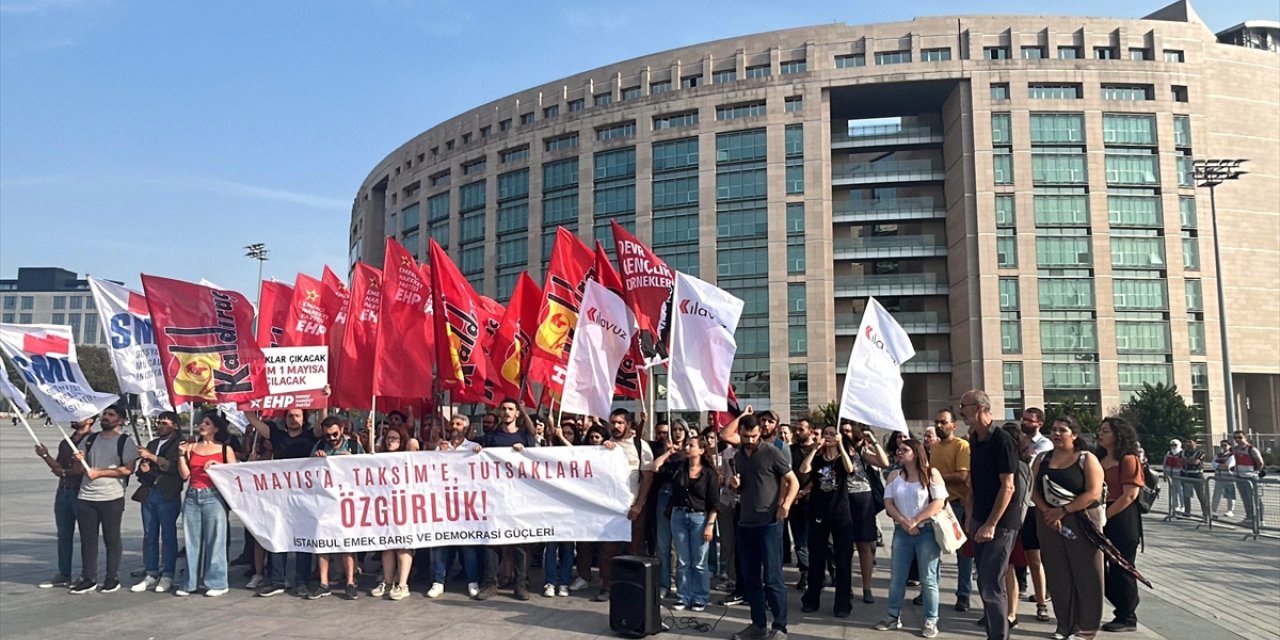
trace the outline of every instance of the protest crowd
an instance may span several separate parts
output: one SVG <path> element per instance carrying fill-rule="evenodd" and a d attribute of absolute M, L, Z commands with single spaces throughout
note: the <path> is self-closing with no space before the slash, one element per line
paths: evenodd
<path fill-rule="evenodd" d="M 837 423 L 738 406 L 728 383 L 740 302 L 709 284 L 672 272 L 626 231 L 615 227 L 620 275 L 598 244 L 594 252 L 562 230 L 543 288 L 524 275 L 506 308 L 476 294 L 433 241 L 430 264 L 419 265 L 389 238 L 385 273 L 357 263 L 350 291 L 329 272 L 319 280 L 300 275 L 295 287 L 266 282 L 254 332 L 254 310 L 239 293 L 143 275 L 145 296 L 121 288 L 119 310 L 154 323 L 150 354 L 113 360 L 124 390 L 143 396 L 144 423 L 113 395 L 88 390 L 68 342 L 53 326 L 14 339 L 0 326 L 0 344 L 49 414 L 70 427 L 54 452 L 37 440 L 35 451 L 55 477 L 56 572 L 39 587 L 105 593 L 121 590 L 122 524 L 128 502 L 137 502 L 143 526 L 143 567 L 133 572 L 129 591 L 217 597 L 243 586 L 262 597 L 406 599 L 416 592 L 433 599 L 455 590 L 485 601 L 507 588 L 516 601 L 586 592 L 596 602 L 610 602 L 613 560 L 620 555 L 656 557 L 660 595 L 671 610 L 705 611 L 710 605 L 747 605 L 751 622 L 734 640 L 786 640 L 789 588 L 798 589 L 803 612 L 847 618 L 857 605 L 884 607 L 877 631 L 901 630 L 903 607 L 922 606 L 924 638 L 940 634 L 945 599 L 957 613 L 980 607 L 988 639 L 1008 638 L 1024 602 L 1063 639 L 1137 630 L 1138 618 L 1142 519 L 1155 494 L 1135 426 L 1118 416 L 1103 419 L 1095 441 L 1074 418 L 1027 408 L 1020 422 L 995 423 L 991 398 L 981 390 L 968 391 L 920 434 L 907 431 L 898 397 L 845 397 Z M 565 475 L 565 462 L 608 460 L 618 477 L 607 532 L 573 529 L 574 509 L 501 542 L 457 536 L 445 545 L 403 534 L 309 547 L 278 542 L 266 529 L 282 526 L 298 541 L 311 505 L 288 496 L 325 495 L 329 475 L 357 463 L 411 476 L 409 459 L 433 460 L 433 465 L 494 454 L 493 474 Z M 1260 453 L 1239 432 L 1211 456 L 1213 469 L 1247 478 L 1263 467 Z M 267 477 L 284 478 L 283 501 L 257 514 L 242 478 L 268 493 Z M 667 420 L 645 402 L 652 366 L 667 367 Z M 456 502 L 485 515 L 536 496 L 471 496 Z M 890 344 L 898 328 L 872 299 L 865 321 Z M 878 553 L 891 578 L 887 602 L 878 605 L 871 586 Z M 941 564 L 955 564 L 959 580 L 952 598 L 939 592 Z M 292 347 L 318 348 L 318 355 L 281 355 L 270 377 L 267 364 Z M 897 419 L 860 411 L 883 404 L 897 405 Z M 426 501 L 392 491 L 402 499 L 397 518 Z M 325 363 L 319 384 L 303 380 L 315 361 Z M 243 540 L 232 539 L 232 509 L 245 524 Z M 641 287 L 627 287 L 639 261 L 647 264 Z M 46 362 L 61 356 L 63 373 L 50 378 Z M 796 584 L 782 582 L 787 563 L 800 570 Z M 892 536 L 881 540 L 878 517 L 893 522 Z M 79 574 L 72 571 L 76 535 L 81 549 Z M 705 424 L 688 424 L 679 414 L 705 416 Z M 488 409 L 471 417 L 460 410 L 467 404 Z M 100 574 L 99 537 L 107 552 Z"/>

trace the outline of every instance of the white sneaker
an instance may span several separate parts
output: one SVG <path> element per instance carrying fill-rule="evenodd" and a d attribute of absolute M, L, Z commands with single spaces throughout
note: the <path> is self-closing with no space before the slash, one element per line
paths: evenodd
<path fill-rule="evenodd" d="M 440 597 L 444 593 L 445 587 L 444 583 L 435 582 L 426 593 L 427 597 L 432 599 Z"/>
<path fill-rule="evenodd" d="M 552 598 L 556 596 L 556 587 L 550 583 L 544 584 L 543 596 L 548 598 Z"/>
<path fill-rule="evenodd" d="M 590 583 L 582 578 L 582 577 L 578 575 L 568 588 L 572 592 L 579 591 L 589 587 Z"/>
<path fill-rule="evenodd" d="M 167 593 L 172 587 L 172 579 L 169 577 L 161 577 L 153 590 L 157 593 Z"/>
<path fill-rule="evenodd" d="M 1235 515 L 1232 511 L 1228 510 L 1228 511 L 1224 513 L 1223 517 L 1228 518 L 1233 518 L 1236 516 Z"/>
<path fill-rule="evenodd" d="M 936 621 L 926 621 L 921 632 L 921 636 L 925 638 L 933 638 L 939 634 L 937 623 Z"/>
<path fill-rule="evenodd" d="M 480 588 L 478 583 L 473 582 L 467 584 L 467 593 L 469 598 L 474 598 L 480 593 Z"/>
<path fill-rule="evenodd" d="M 130 591 L 136 593 L 141 593 L 153 589 L 158 584 L 158 580 L 156 577 L 148 575 L 141 581 L 130 588 Z"/>
<path fill-rule="evenodd" d="M 560 597 L 568 597 L 570 594 L 570 589 L 566 586 L 562 585 L 558 587 L 557 594 Z"/>
<path fill-rule="evenodd" d="M 246 585 L 246 589 L 257 589 L 261 585 L 263 580 L 263 576 L 259 575 L 254 575 L 248 582 Z"/>
<path fill-rule="evenodd" d="M 174 592 L 174 596 L 181 597 L 186 597 L 192 594 L 184 589 L 179 589 Z"/>
<path fill-rule="evenodd" d="M 221 596 L 228 593 L 229 589 L 225 588 L 220 589 L 209 589 L 205 592 L 205 596 L 210 597 L 216 597 Z"/>

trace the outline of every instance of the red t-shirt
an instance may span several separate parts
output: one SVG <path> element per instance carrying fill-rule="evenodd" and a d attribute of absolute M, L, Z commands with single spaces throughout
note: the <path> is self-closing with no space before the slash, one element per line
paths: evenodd
<path fill-rule="evenodd" d="M 1126 485 L 1141 487 L 1145 486 L 1145 479 L 1141 464 L 1136 455 L 1126 455 L 1120 461 L 1118 465 L 1104 469 L 1104 481 L 1108 489 L 1108 505 L 1120 497 Z"/>

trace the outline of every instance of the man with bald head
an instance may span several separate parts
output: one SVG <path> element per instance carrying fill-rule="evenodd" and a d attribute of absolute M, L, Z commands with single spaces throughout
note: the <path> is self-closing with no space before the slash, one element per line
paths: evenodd
<path fill-rule="evenodd" d="M 1018 445 L 1004 430 L 994 427 L 991 399 L 982 390 L 970 390 L 961 397 L 960 413 L 970 430 L 970 472 L 968 476 L 969 495 L 965 507 L 965 529 L 973 544 L 979 592 L 983 601 L 988 640 L 1003 640 L 1009 637 L 1008 604 L 1004 578 L 1016 534 L 1022 523 L 1017 506 L 1023 498 L 1016 489 L 1014 476 L 1018 468 Z"/>

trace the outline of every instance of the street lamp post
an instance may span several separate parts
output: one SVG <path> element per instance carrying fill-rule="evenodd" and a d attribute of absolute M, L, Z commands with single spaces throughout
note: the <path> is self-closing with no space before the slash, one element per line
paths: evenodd
<path fill-rule="evenodd" d="M 256 243 L 244 246 L 246 250 L 246 257 L 260 261 L 259 262 L 257 294 L 255 308 L 260 310 L 261 296 L 261 287 L 263 276 L 263 265 L 269 258 L 269 251 L 264 243 Z M 256 330 L 256 319 L 255 321 L 255 332 Z"/>
<path fill-rule="evenodd" d="M 1193 161 L 1194 179 L 1199 186 L 1208 187 L 1210 191 L 1211 215 L 1216 276 L 1216 284 L 1226 405 L 1228 434 L 1238 429 L 1229 351 L 1229 346 L 1219 231 L 1219 223 L 1216 216 L 1215 188 L 1224 182 L 1238 179 L 1247 172 L 1240 168 L 1247 159 L 1203 159 Z"/>

